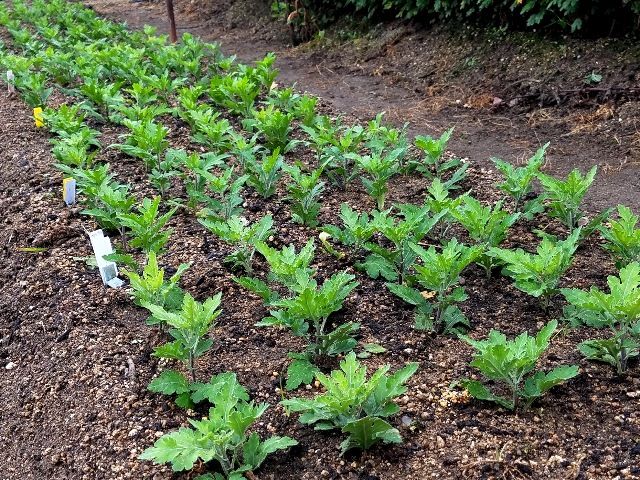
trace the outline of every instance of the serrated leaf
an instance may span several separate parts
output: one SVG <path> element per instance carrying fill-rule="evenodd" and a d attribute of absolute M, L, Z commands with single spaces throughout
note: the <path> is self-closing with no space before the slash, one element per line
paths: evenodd
<path fill-rule="evenodd" d="M 288 390 L 293 390 L 297 388 L 302 384 L 311 384 L 317 372 L 319 371 L 317 367 L 310 362 L 307 358 L 302 359 L 294 359 L 287 368 L 287 379 L 285 387 Z"/>
<path fill-rule="evenodd" d="M 393 427 L 387 422 L 379 418 L 369 416 L 347 423 L 342 429 L 342 433 L 348 433 L 350 436 L 341 443 L 341 456 L 350 449 L 355 448 L 366 450 L 377 443 L 402 443 L 402 439 L 398 430 Z"/>
<path fill-rule="evenodd" d="M 462 380 L 460 383 L 469 393 L 473 397 L 479 400 L 495 402 L 509 410 L 513 410 L 514 406 L 512 402 L 502 397 L 494 395 L 491 391 L 480 382 L 471 380 Z"/>
<path fill-rule="evenodd" d="M 149 384 L 148 389 L 155 393 L 161 393 L 167 395 L 180 394 L 185 393 L 190 391 L 189 383 L 183 374 L 174 370 L 165 370 L 157 377 L 152 380 Z"/>
<path fill-rule="evenodd" d="M 156 441 L 153 447 L 147 448 L 138 458 L 142 460 L 151 460 L 158 464 L 167 463 L 171 463 L 173 471 L 177 472 L 192 469 L 199 457 L 206 455 L 206 451 L 202 449 L 199 443 L 199 435 L 193 430 L 186 428 L 180 428 L 178 431 L 166 434 Z"/>
<path fill-rule="evenodd" d="M 370 343 L 363 345 L 363 349 L 367 352 L 374 354 L 379 354 L 384 353 L 388 350 L 382 346 L 378 344 Z"/>
<path fill-rule="evenodd" d="M 381 276 L 386 280 L 392 282 L 398 280 L 398 275 L 394 265 L 386 259 L 379 255 L 375 254 L 372 254 L 366 257 L 365 261 L 361 264 L 367 273 L 371 278 L 375 279 Z"/>

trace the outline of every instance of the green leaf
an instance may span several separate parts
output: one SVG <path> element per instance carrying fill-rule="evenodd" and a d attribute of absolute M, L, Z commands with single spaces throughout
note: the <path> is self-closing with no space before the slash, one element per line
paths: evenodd
<path fill-rule="evenodd" d="M 226 372 L 211 377 L 208 383 L 194 383 L 191 387 L 193 392 L 191 396 L 192 400 L 196 403 L 200 403 L 204 400 L 208 400 L 210 404 L 215 404 L 221 402 L 223 398 L 234 398 L 239 400 L 248 401 L 249 397 L 245 388 L 238 383 L 236 375 L 230 372 Z"/>
<path fill-rule="evenodd" d="M 391 443 L 398 444 L 403 442 L 398 430 L 394 428 L 387 422 L 379 418 L 369 416 L 348 423 L 342 428 L 342 432 L 350 435 L 341 444 L 341 456 L 350 449 L 355 448 L 366 450 L 377 443 L 381 442 L 387 444 Z"/>
<path fill-rule="evenodd" d="M 174 370 L 165 370 L 157 377 L 151 381 L 148 387 L 149 390 L 155 393 L 161 393 L 166 395 L 181 394 L 190 391 L 189 383 L 183 374 Z"/>
<path fill-rule="evenodd" d="M 398 279 L 398 275 L 394 265 L 382 256 L 376 254 L 372 254 L 367 256 L 362 265 L 366 272 L 371 278 L 375 279 L 381 276 L 388 281 L 395 281 Z"/>
<path fill-rule="evenodd" d="M 460 383 L 469 393 L 473 397 L 479 400 L 495 402 L 509 410 L 513 410 L 514 406 L 512 402 L 502 397 L 495 395 L 486 387 L 481 382 L 470 380 L 462 380 Z"/>
<path fill-rule="evenodd" d="M 200 446 L 199 435 L 194 431 L 187 428 L 182 428 L 177 431 L 164 435 L 155 442 L 154 446 L 147 449 L 138 457 L 142 460 L 151 460 L 158 464 L 167 463 L 171 463 L 173 471 L 177 472 L 192 469 L 196 461 L 201 457 L 206 455 L 205 450 Z"/>
<path fill-rule="evenodd" d="M 363 346 L 363 352 L 361 352 L 356 356 L 359 358 L 368 358 L 372 354 L 379 354 L 386 353 L 387 349 L 378 344 L 368 343 Z"/>
<path fill-rule="evenodd" d="M 412 305 L 417 306 L 422 305 L 427 303 L 421 292 L 405 285 L 392 283 L 384 283 L 390 291 L 404 301 Z"/>
<path fill-rule="evenodd" d="M 531 403 L 537 398 L 553 387 L 570 379 L 578 375 L 578 367 L 574 365 L 566 365 L 557 368 L 545 374 L 544 372 L 537 372 L 526 380 L 523 388 L 522 395 L 527 401 L 528 405 Z"/>
<path fill-rule="evenodd" d="M 261 441 L 256 433 L 253 433 L 245 444 L 243 451 L 243 459 L 245 464 L 250 467 L 251 471 L 257 469 L 263 462 L 268 455 L 277 451 L 285 449 L 298 444 L 297 441 L 289 437 L 274 436 L 262 441 Z"/>
<path fill-rule="evenodd" d="M 293 390 L 297 388 L 302 384 L 311 384 L 317 372 L 320 370 L 307 359 L 298 358 L 293 360 L 290 364 L 287 370 L 287 379 L 285 387 L 288 390 Z"/>

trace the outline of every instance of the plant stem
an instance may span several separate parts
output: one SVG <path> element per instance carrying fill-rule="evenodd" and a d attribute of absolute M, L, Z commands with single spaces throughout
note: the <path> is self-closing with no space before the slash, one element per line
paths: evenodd
<path fill-rule="evenodd" d="M 190 350 L 189 352 L 188 367 L 191 377 L 193 383 L 197 382 L 196 375 L 196 374 L 194 366 L 194 359 L 193 352 Z"/>

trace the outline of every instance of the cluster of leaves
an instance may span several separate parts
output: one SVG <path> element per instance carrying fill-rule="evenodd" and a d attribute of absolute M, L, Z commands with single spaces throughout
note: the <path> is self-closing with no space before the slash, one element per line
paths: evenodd
<path fill-rule="evenodd" d="M 353 448 L 366 450 L 379 443 L 402 443 L 399 431 L 384 419 L 398 412 L 400 408 L 392 401 L 406 392 L 407 388 L 405 384 L 418 368 L 418 363 L 410 363 L 390 376 L 386 374 L 391 368 L 387 365 L 381 367 L 367 380 L 367 369 L 357 361 L 355 353 L 351 352 L 340 363 L 340 370 L 334 370 L 329 376 L 318 372 L 317 379 L 327 391 L 311 399 L 303 398 L 293 398 L 285 400 L 281 403 L 294 412 L 301 412 L 300 421 L 305 424 L 314 425 L 316 430 L 324 430 L 339 429 L 348 436 L 341 444 L 342 454 Z"/>
<path fill-rule="evenodd" d="M 584 32 L 588 34 L 610 35 L 615 25 L 621 32 L 637 30 L 637 19 L 640 12 L 640 3 L 636 0 L 625 1 L 585 0 L 519 0 L 515 2 L 511 0 L 343 0 L 329 2 L 325 0 L 310 0 L 304 3 L 304 15 L 300 17 L 309 20 L 302 23 L 297 29 L 304 31 L 317 23 L 323 26 L 345 15 L 345 11 L 357 12 L 369 19 L 390 14 L 406 19 L 419 18 L 427 22 L 440 23 L 455 20 L 484 25 L 490 24 L 516 28 L 542 28 L 548 31 Z M 293 10 L 299 3 L 288 0 Z M 273 2 L 279 4 L 288 2 Z"/>
<path fill-rule="evenodd" d="M 551 388 L 578 375 L 578 366 L 560 366 L 547 373 L 534 370 L 539 357 L 544 353 L 557 326 L 557 321 L 553 320 L 538 332 L 535 337 L 530 337 L 526 331 L 513 340 L 508 340 L 503 333 L 492 330 L 486 340 L 478 341 L 466 336 L 460 337 L 477 350 L 471 365 L 479 370 L 489 380 L 502 383 L 508 388 L 510 395 L 506 397 L 497 394 L 481 382 L 474 380 L 463 380 L 462 384 L 474 398 L 495 402 L 510 410 L 530 407 L 533 402 Z"/>
<path fill-rule="evenodd" d="M 216 461 L 223 472 L 207 477 L 217 480 L 240 480 L 246 478 L 243 474 L 257 469 L 269 454 L 296 445 L 296 441 L 288 437 L 273 436 L 263 440 L 256 432 L 249 433 L 249 428 L 267 411 L 268 405 L 251 403 L 246 389 L 239 384 L 234 373 L 224 373 L 213 377 L 205 384 L 196 384 L 189 386 L 178 378 L 172 379 L 167 376 L 163 378 L 165 390 L 183 391 L 196 403 L 206 400 L 212 404 L 206 417 L 201 420 L 189 420 L 192 428 L 183 427 L 174 432 L 166 434 L 159 438 L 152 447 L 146 449 L 139 458 L 160 463 L 170 463 L 174 472 L 192 469 L 198 461 L 206 462 Z"/>
<path fill-rule="evenodd" d="M 578 348 L 587 358 L 602 361 L 615 366 L 619 375 L 626 372 L 629 359 L 639 356 L 640 340 L 640 263 L 632 262 L 620 270 L 619 277 L 609 276 L 607 280 L 609 288 L 609 293 L 602 292 L 599 288 L 593 287 L 588 291 L 576 289 L 561 289 L 562 293 L 573 308 L 569 310 L 569 315 L 572 320 L 597 328 L 608 328 L 612 334 L 611 338 L 590 340 L 581 343 Z"/>

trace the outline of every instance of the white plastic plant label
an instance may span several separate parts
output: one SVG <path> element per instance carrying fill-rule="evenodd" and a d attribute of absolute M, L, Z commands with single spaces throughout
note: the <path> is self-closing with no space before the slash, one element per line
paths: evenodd
<path fill-rule="evenodd" d="M 7 70 L 6 75 L 7 84 L 8 92 L 10 95 L 14 93 L 15 93 L 15 76 L 12 70 Z"/>
<path fill-rule="evenodd" d="M 103 231 L 100 229 L 89 233 L 90 240 L 92 245 L 97 264 L 103 283 L 113 288 L 117 288 L 123 285 L 123 281 L 117 278 L 118 271 L 115 262 L 106 260 L 105 261 L 104 256 L 114 253 L 111 243 L 109 238 L 104 236 Z"/>
<path fill-rule="evenodd" d="M 67 206 L 75 205 L 76 200 L 76 180 L 73 178 L 63 178 L 63 199 Z"/>

